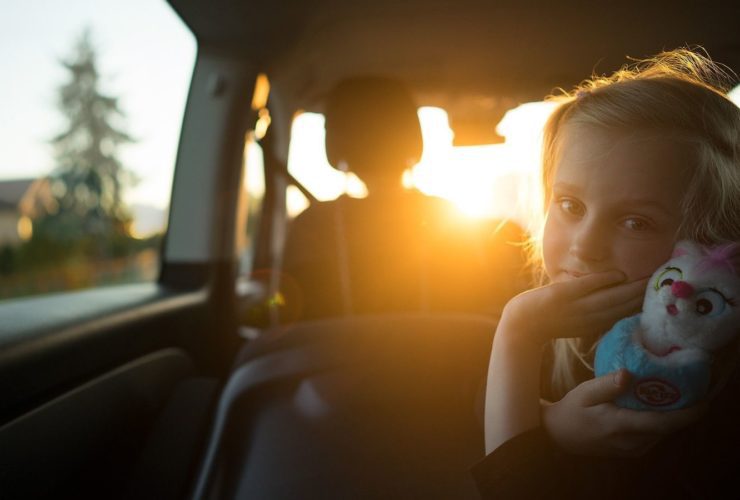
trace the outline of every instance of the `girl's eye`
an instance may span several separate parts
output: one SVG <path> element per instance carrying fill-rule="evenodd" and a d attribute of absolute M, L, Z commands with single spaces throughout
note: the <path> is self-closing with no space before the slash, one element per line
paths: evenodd
<path fill-rule="evenodd" d="M 585 210 L 582 204 L 575 200 L 567 198 L 565 198 L 558 201 L 558 205 L 563 212 L 569 215 L 579 217 L 584 215 Z"/>
<path fill-rule="evenodd" d="M 630 218 L 623 221 L 623 226 L 629 230 L 634 231 L 645 231 L 651 229 L 651 224 L 647 221 L 643 219 L 637 218 Z"/>
<path fill-rule="evenodd" d="M 672 285 L 675 280 L 682 280 L 683 274 L 680 268 L 674 267 L 666 267 L 658 276 L 655 282 L 654 287 L 656 291 L 663 287 Z"/>

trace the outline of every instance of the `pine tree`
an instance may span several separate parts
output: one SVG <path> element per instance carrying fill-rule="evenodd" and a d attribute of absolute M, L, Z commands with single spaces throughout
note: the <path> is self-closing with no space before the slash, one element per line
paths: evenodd
<path fill-rule="evenodd" d="M 131 171 L 125 168 L 117 156 L 119 146 L 133 141 L 131 137 L 117 126 L 124 117 L 117 99 L 101 92 L 95 51 L 89 30 L 85 30 L 76 45 L 74 56 L 61 62 L 69 72 L 70 80 L 59 88 L 58 95 L 59 109 L 67 121 L 66 129 L 52 140 L 55 153 L 56 167 L 51 176 L 53 189 L 58 203 L 58 212 L 47 217 L 40 225 L 46 236 L 59 241 L 69 241 L 85 237 L 96 240 L 127 237 L 131 218 L 123 199 L 124 190 L 136 181 Z"/>

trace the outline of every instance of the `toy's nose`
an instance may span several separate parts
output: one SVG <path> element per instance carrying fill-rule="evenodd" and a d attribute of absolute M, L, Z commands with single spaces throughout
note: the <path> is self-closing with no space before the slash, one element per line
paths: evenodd
<path fill-rule="evenodd" d="M 688 298 L 693 294 L 694 290 L 693 286 L 688 283 L 684 281 L 674 281 L 671 286 L 671 291 L 674 296 L 678 298 Z"/>

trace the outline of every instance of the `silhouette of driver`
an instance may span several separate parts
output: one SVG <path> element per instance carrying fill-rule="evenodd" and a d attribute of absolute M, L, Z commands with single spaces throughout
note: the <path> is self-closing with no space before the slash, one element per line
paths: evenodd
<path fill-rule="evenodd" d="M 524 233 L 513 223 L 502 224 L 496 232 L 492 223 L 475 223 L 461 218 L 446 200 L 403 187 L 403 173 L 421 160 L 423 145 L 416 104 L 407 89 L 398 81 L 383 77 L 365 76 L 340 81 L 328 94 L 325 104 L 326 151 L 329 162 L 335 169 L 355 173 L 367 185 L 368 197 L 357 200 L 344 195 L 333 201 L 314 203 L 292 222 L 285 247 L 283 269 L 301 290 L 304 319 L 359 314 L 424 311 L 473 312 L 495 315 L 520 286 L 512 277 L 521 270 L 524 260 L 521 248 L 501 242 L 523 241 Z M 496 277 L 497 270 L 506 272 Z"/>

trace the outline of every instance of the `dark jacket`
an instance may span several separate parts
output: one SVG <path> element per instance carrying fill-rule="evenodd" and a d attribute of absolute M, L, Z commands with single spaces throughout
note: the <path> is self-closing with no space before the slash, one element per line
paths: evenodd
<path fill-rule="evenodd" d="M 709 499 L 740 498 L 740 371 L 736 370 L 727 385 L 711 402 L 707 413 L 696 423 L 666 438 L 641 458 L 597 458 L 572 455 L 560 450 L 549 438 L 543 428 L 538 428 L 515 437 L 502 445 L 473 468 L 472 473 L 483 498 L 512 499 L 629 499 Z"/>

